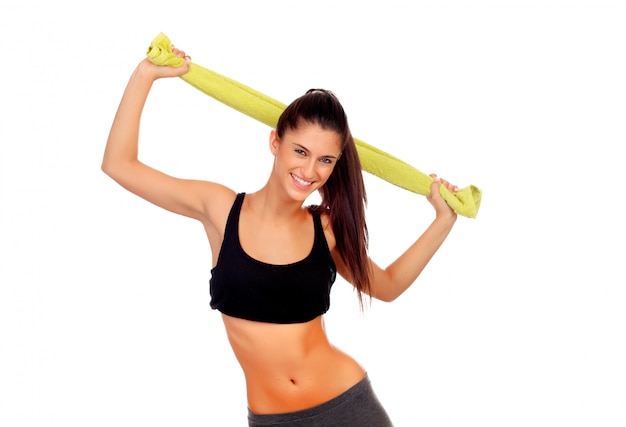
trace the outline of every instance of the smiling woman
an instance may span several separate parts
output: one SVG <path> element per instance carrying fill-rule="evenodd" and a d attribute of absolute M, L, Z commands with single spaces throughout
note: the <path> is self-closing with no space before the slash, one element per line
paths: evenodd
<path fill-rule="evenodd" d="M 330 176 L 337 160 L 341 155 L 342 144 L 341 140 L 336 132 L 324 129 L 318 125 L 304 122 L 295 130 L 289 129 L 279 137 L 277 131 L 271 131 L 270 150 L 276 158 L 280 156 L 287 167 L 291 170 L 289 173 L 299 188 L 309 193 L 320 188 Z M 286 143 L 280 144 L 283 139 Z"/>
<path fill-rule="evenodd" d="M 419 238 L 387 268 L 380 268 L 368 256 L 368 232 L 365 220 L 366 195 L 360 161 L 344 110 L 336 96 L 328 90 L 312 89 L 286 107 L 269 138 L 269 147 L 275 159 L 267 181 L 258 191 L 248 194 L 237 192 L 218 183 L 174 178 L 144 164 L 138 160 L 138 137 L 141 113 L 152 85 L 157 79 L 184 75 L 189 69 L 190 58 L 181 50 L 172 49 L 177 56 L 186 59 L 180 67 L 158 66 L 144 59 L 131 76 L 112 125 L 102 164 L 103 171 L 128 190 L 162 208 L 198 220 L 203 224 L 212 252 L 211 307 L 220 311 L 231 347 L 245 375 L 249 425 L 331 426 L 348 425 L 385 427 L 393 424 L 370 385 L 366 370 L 354 359 L 330 343 L 325 331 L 323 317 L 330 307 L 330 291 L 338 273 L 357 289 L 360 302 L 367 296 L 391 302 L 413 283 L 446 238 L 457 216 L 440 195 L 439 188 L 442 184 L 448 191 L 456 191 L 456 186 L 435 177 L 428 199 L 435 209 L 435 219 Z M 306 199 L 315 191 L 322 197 L 316 206 L 303 206 Z"/>

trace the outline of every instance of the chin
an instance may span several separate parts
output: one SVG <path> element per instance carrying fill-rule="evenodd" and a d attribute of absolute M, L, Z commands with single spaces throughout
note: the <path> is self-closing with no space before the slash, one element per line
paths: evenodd
<path fill-rule="evenodd" d="M 289 196 L 293 199 L 303 203 L 316 192 L 317 188 L 312 188 L 308 190 L 304 190 L 297 188 L 292 187 L 290 192 L 289 190 L 288 192 Z"/>

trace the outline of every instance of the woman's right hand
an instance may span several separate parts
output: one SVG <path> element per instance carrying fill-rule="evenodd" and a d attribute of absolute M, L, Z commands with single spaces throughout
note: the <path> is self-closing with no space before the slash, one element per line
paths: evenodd
<path fill-rule="evenodd" d="M 153 64 L 148 58 L 142 60 L 138 67 L 142 72 L 145 75 L 153 80 L 156 80 L 160 78 L 179 77 L 185 74 L 189 71 L 189 65 L 191 62 L 191 56 L 186 55 L 185 51 L 179 49 L 172 46 L 172 53 L 180 58 L 184 58 L 185 60 L 182 65 L 178 67 L 168 66 L 161 66 Z"/>

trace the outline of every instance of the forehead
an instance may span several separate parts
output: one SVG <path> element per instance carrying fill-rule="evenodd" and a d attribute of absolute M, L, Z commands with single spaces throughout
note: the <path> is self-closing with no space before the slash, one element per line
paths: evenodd
<path fill-rule="evenodd" d="M 340 134 L 333 130 L 324 129 L 319 124 L 305 123 L 300 123 L 296 129 L 289 129 L 285 131 L 284 137 L 284 141 L 301 145 L 311 151 L 326 151 L 330 153 L 337 153 L 341 151 L 342 140 Z"/>

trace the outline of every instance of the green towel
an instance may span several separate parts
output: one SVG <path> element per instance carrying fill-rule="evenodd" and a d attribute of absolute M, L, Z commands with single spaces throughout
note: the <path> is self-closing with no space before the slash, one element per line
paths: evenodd
<path fill-rule="evenodd" d="M 180 77 L 185 81 L 201 91 L 226 105 L 271 127 L 275 127 L 279 117 L 286 105 L 236 81 L 191 62 L 188 72 Z M 356 138 L 355 139 L 358 153 L 364 170 L 401 188 L 426 196 L 430 194 L 430 188 L 433 178 L 399 159 Z M 471 218 L 476 218 L 481 200 L 481 189 L 471 185 L 452 193 L 443 186 L 439 186 L 441 195 L 456 213 Z M 147 52 L 148 60 L 157 65 L 181 66 L 185 60 L 172 53 L 170 38 L 161 32 L 152 42 Z"/>

